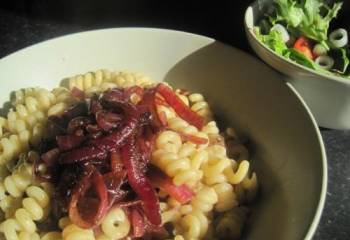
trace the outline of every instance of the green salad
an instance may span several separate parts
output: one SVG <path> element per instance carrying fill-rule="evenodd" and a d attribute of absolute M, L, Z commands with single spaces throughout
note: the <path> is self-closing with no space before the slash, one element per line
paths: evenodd
<path fill-rule="evenodd" d="M 350 54 L 350 50 L 348 42 L 348 35 L 347 30 L 340 28 L 329 33 L 329 29 L 330 23 L 337 15 L 342 6 L 342 2 L 335 2 L 331 4 L 320 0 L 274 0 L 272 5 L 267 11 L 263 19 L 260 20 L 258 24 L 254 29 L 255 34 L 260 41 L 278 54 L 302 65 L 320 72 L 341 76 L 350 79 L 350 68 L 349 64 Z"/>

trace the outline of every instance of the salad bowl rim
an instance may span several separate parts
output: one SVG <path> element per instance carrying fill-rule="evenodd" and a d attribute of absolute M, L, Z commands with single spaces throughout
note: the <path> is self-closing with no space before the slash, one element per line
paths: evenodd
<path fill-rule="evenodd" d="M 245 11 L 244 18 L 244 24 L 246 31 L 246 33 L 250 35 L 259 45 L 261 47 L 266 50 L 271 54 L 293 66 L 303 69 L 303 70 L 315 75 L 319 76 L 328 80 L 333 80 L 337 82 L 350 85 L 350 77 L 348 80 L 347 78 L 334 75 L 323 73 L 307 67 L 293 61 L 278 54 L 263 43 L 259 40 L 254 32 L 255 22 L 254 22 L 248 19 L 252 18 L 254 21 L 254 13 L 253 8 L 257 6 L 261 0 L 256 0 L 250 4 Z M 265 5 L 268 2 L 271 4 L 273 2 L 271 1 L 264 1 Z"/>

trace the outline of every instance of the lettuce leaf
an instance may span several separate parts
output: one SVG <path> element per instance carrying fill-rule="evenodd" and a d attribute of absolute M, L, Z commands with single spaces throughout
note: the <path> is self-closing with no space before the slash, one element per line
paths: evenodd
<path fill-rule="evenodd" d="M 272 30 L 266 35 L 261 34 L 260 29 L 259 27 L 255 27 L 254 31 L 258 39 L 268 47 L 274 51 L 278 54 L 299 64 L 312 69 L 322 72 L 327 73 L 327 71 L 323 69 L 317 64 L 315 62 L 308 58 L 303 54 L 299 52 L 293 48 L 288 48 L 286 44 L 283 41 L 280 32 Z"/>
<path fill-rule="evenodd" d="M 335 18 L 342 6 L 341 2 L 334 3 L 332 7 L 329 7 L 324 1 L 320 0 L 273 0 L 276 6 L 275 11 L 277 12 L 273 15 L 275 19 L 273 22 L 283 22 L 286 24 L 290 31 L 314 40 L 321 42 L 327 40 L 329 24 L 333 18 Z"/>
<path fill-rule="evenodd" d="M 292 0 L 275 0 L 277 12 L 277 19 L 282 19 L 286 22 L 287 26 L 296 27 L 301 23 L 304 16 L 303 10 L 297 2 Z"/>
<path fill-rule="evenodd" d="M 280 32 L 279 32 L 275 30 L 270 31 L 269 34 L 265 35 L 261 34 L 260 28 L 258 27 L 255 28 L 255 33 L 258 39 L 267 46 L 278 54 L 283 55 L 284 51 L 288 49 L 287 45 L 284 43 L 281 35 Z"/>

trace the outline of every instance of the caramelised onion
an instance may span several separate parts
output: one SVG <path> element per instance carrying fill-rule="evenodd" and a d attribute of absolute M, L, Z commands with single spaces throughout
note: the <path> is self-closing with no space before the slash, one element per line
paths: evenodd
<path fill-rule="evenodd" d="M 182 204 L 184 204 L 188 202 L 192 199 L 195 194 L 187 185 L 183 184 L 178 186 L 174 184 L 171 178 L 169 177 L 159 169 L 156 167 L 151 166 L 149 171 L 148 174 L 150 180 L 154 186 L 158 187 L 162 190 L 169 194 L 174 199 Z"/>
<path fill-rule="evenodd" d="M 83 102 L 80 102 L 75 105 L 74 105 L 64 112 L 60 117 L 67 123 L 71 120 L 76 117 L 86 116 L 88 113 L 88 108 L 86 102 L 82 101 Z"/>
<path fill-rule="evenodd" d="M 41 157 L 42 161 L 46 164 L 46 166 L 50 167 L 57 164 L 57 161 L 59 157 L 60 152 L 59 148 L 54 148 L 42 154 Z"/>
<path fill-rule="evenodd" d="M 133 232 L 133 237 L 138 238 L 142 237 L 145 233 L 145 224 L 144 217 L 141 212 L 138 208 L 133 208 L 131 211 L 131 220 Z"/>
<path fill-rule="evenodd" d="M 71 90 L 71 95 L 74 97 L 81 99 L 84 99 L 85 97 L 85 92 L 75 87 Z"/>
<path fill-rule="evenodd" d="M 89 110 L 91 114 L 95 115 L 98 111 L 103 110 L 103 108 L 100 102 L 97 97 L 98 96 L 94 96 L 92 97 L 94 98 L 90 99 Z"/>
<path fill-rule="evenodd" d="M 57 144 L 60 150 L 63 151 L 67 151 L 80 146 L 83 142 L 85 139 L 85 137 L 84 136 L 72 135 L 65 135 L 63 136 L 57 136 L 56 138 Z"/>
<path fill-rule="evenodd" d="M 87 117 L 83 117 L 79 116 L 70 120 L 67 127 L 67 133 L 70 134 L 76 134 L 74 133 L 78 130 L 84 129 L 93 122 L 92 121 L 90 118 Z"/>
<path fill-rule="evenodd" d="M 131 213 L 134 226 L 133 236 L 138 237 L 148 237 L 154 235 L 165 236 L 165 229 L 160 227 L 161 219 L 158 199 L 154 189 L 148 178 L 147 173 L 156 135 L 160 131 L 165 128 L 166 122 L 158 113 L 156 108 L 159 103 L 172 108 L 183 118 L 200 129 L 203 125 L 203 119 L 182 102 L 176 94 L 168 87 L 161 83 L 156 87 L 145 89 L 138 87 L 109 90 L 100 95 L 96 95 L 71 107 L 60 116 L 51 116 L 50 120 L 57 130 L 58 135 L 51 139 L 45 147 L 39 161 L 47 163 L 48 170 L 44 178 L 52 181 L 55 186 L 56 215 L 61 216 L 69 213 L 71 221 L 81 228 L 94 228 L 112 206 L 122 206 Z M 176 186 L 168 179 L 163 179 L 160 185 L 181 202 L 188 202 L 192 197 L 192 192 L 185 186 Z M 205 144 L 208 140 L 190 135 L 184 135 L 184 139 L 200 144 Z M 137 96 L 134 100 L 132 96 Z"/>
<path fill-rule="evenodd" d="M 137 151 L 136 145 L 134 137 L 129 137 L 127 142 L 121 149 L 121 151 L 123 162 L 127 170 L 127 174 L 129 183 L 138 196 L 141 200 L 143 204 L 142 205 L 143 210 L 148 220 L 153 224 L 157 226 L 161 224 L 161 217 L 160 212 L 159 201 L 154 190 L 151 185 L 149 181 L 144 174 L 140 169 L 139 164 L 140 159 L 136 151 Z"/>
<path fill-rule="evenodd" d="M 175 111 L 178 115 L 192 125 L 198 128 L 198 129 L 202 129 L 202 128 L 204 124 L 203 118 L 196 113 L 191 110 L 170 88 L 164 84 L 159 84 L 157 87 L 157 91 L 163 96 L 165 100 Z"/>
<path fill-rule="evenodd" d="M 113 129 L 117 127 L 121 124 L 122 117 L 120 114 L 112 113 L 114 112 L 109 112 L 105 110 L 101 110 L 96 113 L 96 120 L 99 127 L 105 131 L 108 131 Z"/>
<path fill-rule="evenodd" d="M 105 216 L 107 210 L 108 204 L 108 196 L 107 189 L 104 182 L 103 178 L 98 171 L 94 170 L 89 174 L 83 177 L 83 178 L 76 187 L 73 192 L 71 200 L 69 206 L 69 216 L 71 220 L 79 226 L 83 228 L 90 228 L 98 224 L 101 219 Z M 92 187 L 98 198 L 98 199 L 91 198 L 86 197 L 88 190 Z M 78 203 L 81 201 L 86 210 L 84 211 L 89 213 L 86 217 L 83 212 L 80 212 Z M 93 180 L 90 183 L 90 178 Z M 85 211 L 88 209 L 90 211 Z M 93 212 L 90 210 L 95 210 Z M 91 211 L 93 214 L 91 216 Z"/>
<path fill-rule="evenodd" d="M 122 89 L 117 88 L 113 89 L 110 89 L 112 90 L 103 93 L 101 99 L 103 104 L 104 103 L 110 104 L 110 105 L 119 107 L 120 104 L 125 102 L 127 101 L 124 96 L 124 92 Z"/>
<path fill-rule="evenodd" d="M 138 103 L 139 106 L 143 106 L 147 108 L 147 110 L 151 113 L 152 119 L 152 123 L 151 121 L 152 127 L 156 130 L 160 130 L 164 128 L 165 124 L 160 119 L 158 113 L 156 109 L 156 89 L 152 88 L 153 89 L 146 89 L 143 95 L 143 96 L 142 100 Z"/>

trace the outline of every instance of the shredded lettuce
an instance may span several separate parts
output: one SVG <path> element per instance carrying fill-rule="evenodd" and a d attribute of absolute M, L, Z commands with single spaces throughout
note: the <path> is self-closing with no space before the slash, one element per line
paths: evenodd
<path fill-rule="evenodd" d="M 304 15 L 303 10 L 297 2 L 292 0 L 275 0 L 275 2 L 277 6 L 276 11 L 277 9 L 277 21 L 283 19 L 286 23 L 289 26 L 295 28 L 299 26 L 303 19 Z"/>
<path fill-rule="evenodd" d="M 350 49 L 348 46 L 340 49 L 331 49 L 328 45 L 328 31 L 330 22 L 336 17 L 342 6 L 342 2 L 337 2 L 340 0 L 331 0 L 332 4 L 324 0 L 273 0 L 273 5 L 272 10 L 268 12 L 255 29 L 255 33 L 258 39 L 273 51 L 282 56 L 299 64 L 323 73 L 330 74 L 335 74 L 350 79 Z M 286 27 L 292 38 L 297 38 L 301 36 L 314 41 L 310 42 L 322 44 L 329 52 L 328 53 L 335 61 L 334 65 L 330 71 L 324 69 L 314 61 L 310 59 L 300 52 L 284 43 L 280 32 L 270 29 L 277 23 L 281 24 Z"/>
<path fill-rule="evenodd" d="M 278 54 L 283 55 L 284 51 L 288 49 L 288 48 L 285 43 L 284 43 L 281 35 L 280 32 L 276 31 L 273 30 L 268 33 L 270 34 L 265 35 L 261 34 L 260 28 L 258 27 L 255 28 L 255 33 L 258 39 Z"/>
<path fill-rule="evenodd" d="M 305 56 L 305 55 L 292 48 L 288 48 L 286 44 L 283 41 L 280 32 L 272 30 L 266 35 L 261 34 L 259 26 L 255 28 L 255 33 L 258 39 L 268 47 L 274 51 L 278 54 L 282 56 L 300 64 L 309 68 L 319 71 L 326 72 L 326 71 L 313 61 Z"/>
<path fill-rule="evenodd" d="M 341 2 L 335 2 L 331 8 L 321 0 L 274 0 L 276 7 L 275 9 L 276 13 L 269 19 L 273 18 L 273 23 L 278 22 L 284 22 L 290 31 L 314 40 L 319 42 L 323 42 L 327 40 L 328 30 L 330 21 L 337 16 L 338 13 L 342 6 Z"/>

